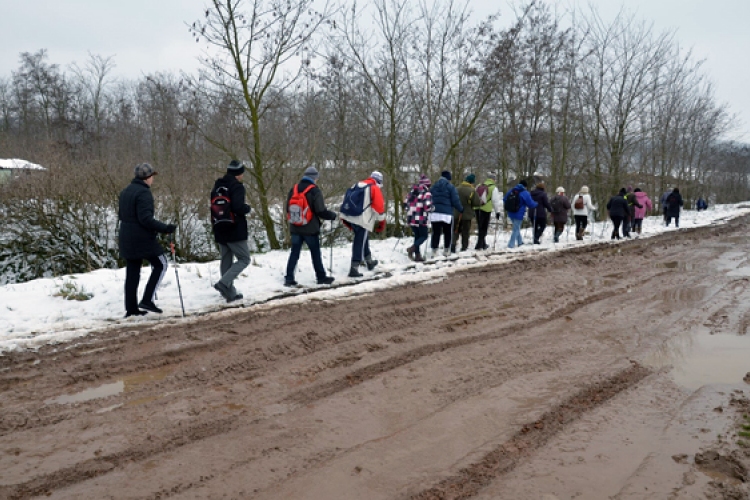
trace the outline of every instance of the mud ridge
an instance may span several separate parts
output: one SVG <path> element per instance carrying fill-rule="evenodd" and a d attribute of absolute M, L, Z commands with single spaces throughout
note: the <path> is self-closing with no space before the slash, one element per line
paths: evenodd
<path fill-rule="evenodd" d="M 200 423 L 183 429 L 175 435 L 156 438 L 150 435 L 145 436 L 145 441 L 134 445 L 130 448 L 116 453 L 87 460 L 42 476 L 38 476 L 24 483 L 14 485 L 0 486 L 0 498 L 10 500 L 18 500 L 47 494 L 53 490 L 63 488 L 108 473 L 129 463 L 142 461 L 156 455 L 172 451 L 188 444 L 232 431 L 238 426 L 235 418 Z"/>
<path fill-rule="evenodd" d="M 526 424 L 510 439 L 486 454 L 481 460 L 462 469 L 454 476 L 443 480 L 435 486 L 407 497 L 411 500 L 440 500 L 469 498 L 478 494 L 483 487 L 514 468 L 524 459 L 542 447 L 568 424 L 578 419 L 584 414 L 600 406 L 627 389 L 634 386 L 652 372 L 639 364 L 633 363 L 631 367 L 621 371 L 601 381 L 593 383 L 543 415 L 537 421 Z"/>

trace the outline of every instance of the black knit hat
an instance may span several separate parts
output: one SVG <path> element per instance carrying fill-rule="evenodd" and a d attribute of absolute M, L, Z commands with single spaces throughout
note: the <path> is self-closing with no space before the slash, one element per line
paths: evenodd
<path fill-rule="evenodd" d="M 245 170 L 245 164 L 237 160 L 232 160 L 229 164 L 227 168 L 227 173 L 235 176 L 236 177 L 243 174 Z"/>

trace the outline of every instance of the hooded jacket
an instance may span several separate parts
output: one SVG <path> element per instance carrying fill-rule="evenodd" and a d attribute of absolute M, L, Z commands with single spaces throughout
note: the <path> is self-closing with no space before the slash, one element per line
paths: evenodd
<path fill-rule="evenodd" d="M 606 208 L 609 212 L 610 218 L 615 217 L 628 218 L 630 211 L 627 199 L 625 197 L 625 193 L 621 192 L 611 198 L 607 204 Z"/>
<path fill-rule="evenodd" d="M 641 208 L 635 207 L 635 219 L 640 220 L 644 219 L 646 214 L 653 209 L 653 205 L 651 201 L 646 192 L 640 191 L 634 193 L 637 200 L 641 206 Z"/>
<path fill-rule="evenodd" d="M 385 201 L 381 189 L 376 180 L 371 177 L 357 183 L 361 187 L 370 187 L 366 190 L 364 204 L 365 208 L 362 214 L 358 216 L 349 216 L 341 213 L 340 218 L 344 221 L 364 228 L 373 232 L 376 222 L 385 221 Z"/>
<path fill-rule="evenodd" d="M 536 188 L 530 192 L 531 198 L 536 202 L 538 206 L 529 210 L 529 219 L 546 219 L 547 215 L 547 211 L 552 212 L 552 208 L 546 191 L 542 188 Z"/>
<path fill-rule="evenodd" d="M 455 187 L 446 178 L 442 177 L 435 182 L 430 190 L 435 213 L 447 214 L 452 215 L 454 209 L 459 212 L 463 213 L 464 209 L 459 199 L 458 193 Z"/>
<path fill-rule="evenodd" d="M 680 193 L 672 191 L 667 197 L 666 202 L 667 216 L 675 217 L 679 217 L 680 209 L 683 205 L 683 199 Z"/>
<path fill-rule="evenodd" d="M 465 221 L 474 219 L 475 215 L 474 211 L 480 207 L 480 201 L 473 186 L 468 181 L 463 181 L 457 189 L 460 204 L 465 208 L 462 214 L 462 220 Z M 458 217 L 457 213 L 453 216 Z"/>
<path fill-rule="evenodd" d="M 593 203 L 590 194 L 580 192 L 571 197 L 570 202 L 572 207 L 573 215 L 576 216 L 588 216 L 590 212 L 597 210 L 597 207 Z M 583 199 L 583 208 L 579 209 L 575 208 L 575 203 L 580 195 Z"/>
<path fill-rule="evenodd" d="M 518 185 L 511 189 L 504 195 L 503 199 L 504 203 L 507 200 L 508 196 L 512 190 L 518 190 L 521 203 L 520 209 L 515 212 L 508 212 L 507 216 L 512 219 L 517 220 L 523 220 L 526 211 L 526 207 L 533 208 L 537 208 L 537 203 L 531 198 L 530 194 L 523 185 L 519 183 Z"/>
<path fill-rule="evenodd" d="M 488 190 L 487 201 L 485 204 L 481 205 L 479 209 L 485 212 L 494 212 L 499 215 L 503 211 L 502 198 L 498 193 L 500 193 L 493 179 L 487 179 L 483 184 L 487 186 Z"/>
<path fill-rule="evenodd" d="M 549 201 L 552 206 L 552 201 L 556 199 L 556 198 L 560 200 L 560 206 L 561 210 L 558 212 L 552 212 L 552 218 L 553 222 L 560 223 L 567 223 L 568 219 L 568 212 L 571 208 L 571 204 L 568 198 L 563 194 L 557 194 Z"/>

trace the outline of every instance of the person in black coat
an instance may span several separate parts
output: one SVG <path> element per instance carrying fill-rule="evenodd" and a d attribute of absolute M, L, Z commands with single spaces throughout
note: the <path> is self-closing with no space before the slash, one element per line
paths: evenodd
<path fill-rule="evenodd" d="M 626 189 L 622 187 L 618 194 L 612 197 L 609 201 L 606 206 L 609 216 L 613 223 L 614 228 L 610 239 L 620 239 L 619 229 L 621 224 L 629 216 L 630 210 L 628 202 L 626 198 Z"/>
<path fill-rule="evenodd" d="M 675 218 L 675 226 L 679 228 L 679 220 L 681 207 L 683 206 L 683 199 L 677 187 L 676 186 L 666 199 L 666 227 L 670 225 L 672 218 Z"/>
<path fill-rule="evenodd" d="M 534 190 L 530 192 L 531 198 L 537 203 L 538 207 L 529 210 L 529 218 L 533 223 L 534 230 L 533 235 L 533 244 L 540 244 L 541 237 L 547 226 L 547 210 L 552 214 L 553 210 L 547 194 L 545 190 L 545 185 L 542 181 L 536 185 Z"/>
<path fill-rule="evenodd" d="M 150 188 L 157 173 L 149 163 L 142 163 L 135 167 L 134 178 L 128 186 L 120 193 L 118 214 L 120 221 L 119 237 L 120 255 L 126 262 L 125 299 L 126 317 L 147 314 L 142 310 L 158 313 L 163 311 L 154 304 L 155 292 L 163 277 L 167 267 L 165 252 L 156 239 L 157 233 L 172 234 L 177 226 L 158 221 L 154 217 L 154 200 Z M 140 303 L 136 300 L 142 263 L 145 258 L 153 268 Z"/>
<path fill-rule="evenodd" d="M 327 209 L 322 192 L 316 185 L 319 177 L 319 172 L 313 165 L 306 169 L 300 182 L 295 186 L 299 194 L 310 188 L 304 195 L 312 215 L 310 221 L 302 225 L 295 224 L 291 219 L 289 225 L 291 236 L 291 250 L 287 266 L 284 286 L 297 286 L 294 275 L 303 243 L 308 244 L 318 284 L 331 284 L 335 279 L 331 276 L 327 276 L 322 261 L 320 243 L 321 219 L 332 221 L 336 219 L 336 213 Z M 295 188 L 293 187 L 289 192 L 286 202 L 286 209 L 288 215 L 290 211 L 289 207 Z"/>
<path fill-rule="evenodd" d="M 245 164 L 233 159 L 228 165 L 226 175 L 216 181 L 211 194 L 212 199 L 216 196 L 219 188 L 227 188 L 231 204 L 230 210 L 234 215 L 234 222 L 230 224 L 217 224 L 213 225 L 214 238 L 220 249 L 221 260 L 220 264 L 221 278 L 213 287 L 229 302 L 243 299 L 243 295 L 235 289 L 233 282 L 250 263 L 250 256 L 248 244 L 248 228 L 247 221 L 245 216 L 250 213 L 251 208 L 245 201 L 246 192 L 242 180 L 245 169 Z"/>

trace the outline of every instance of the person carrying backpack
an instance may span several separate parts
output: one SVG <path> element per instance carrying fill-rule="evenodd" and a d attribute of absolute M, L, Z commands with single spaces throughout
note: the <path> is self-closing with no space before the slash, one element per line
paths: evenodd
<path fill-rule="evenodd" d="M 571 204 L 565 194 L 565 191 L 563 187 L 558 187 L 555 194 L 550 201 L 550 205 L 552 206 L 552 219 L 554 226 L 554 242 L 558 244 L 560 236 L 563 232 L 568 220 L 568 212 L 571 208 Z"/>
<path fill-rule="evenodd" d="M 424 262 L 424 258 L 420 255 L 420 246 L 427 240 L 430 222 L 429 221 L 429 213 L 433 210 L 432 197 L 430 192 L 431 182 L 427 175 L 421 174 L 418 183 L 413 186 L 406 199 L 407 221 L 412 230 L 414 237 L 414 244 L 406 250 L 409 258 L 417 262 Z"/>
<path fill-rule="evenodd" d="M 708 205 L 704 198 L 701 195 L 696 202 L 696 209 L 697 211 L 706 210 L 708 207 Z"/>
<path fill-rule="evenodd" d="M 307 244 L 309 249 L 318 284 L 332 284 L 335 277 L 327 276 L 322 260 L 320 244 L 321 219 L 333 221 L 337 218 L 336 213 L 327 209 L 323 195 L 317 184 L 319 177 L 319 172 L 313 165 L 306 169 L 300 182 L 291 189 L 286 200 L 286 209 L 291 237 L 291 249 L 288 261 L 284 286 L 296 286 L 295 271 L 300 255 L 303 243 Z"/>
<path fill-rule="evenodd" d="M 456 252 L 456 245 L 460 234 L 461 240 L 461 252 L 466 251 L 468 248 L 472 222 L 475 216 L 475 211 L 481 206 L 479 198 L 473 185 L 476 179 L 474 174 L 468 174 L 462 183 L 458 186 L 457 191 L 460 203 L 464 208 L 463 214 L 454 210 L 454 218 L 457 222 L 454 226 L 454 231 L 451 252 Z"/>
<path fill-rule="evenodd" d="M 377 260 L 372 259 L 368 238 L 368 232 L 373 230 L 378 233 L 383 232 L 386 226 L 385 215 L 385 201 L 382 193 L 383 177 L 379 171 L 373 171 L 369 178 L 359 182 L 350 188 L 341 207 L 340 217 L 345 226 L 354 232 L 351 263 L 349 277 L 363 277 L 358 268 L 363 260 L 366 264 L 368 270 L 373 270 L 378 264 Z"/>
<path fill-rule="evenodd" d="M 430 220 L 433 230 L 431 241 L 432 256 L 436 254 L 439 247 L 441 234 L 444 236 L 444 255 L 450 255 L 452 244 L 452 230 L 454 209 L 463 215 L 464 208 L 459 199 L 458 193 L 455 187 L 450 182 L 452 176 L 449 171 L 443 171 L 440 178 L 431 188 L 432 199 L 434 211 L 430 213 Z"/>
<path fill-rule="evenodd" d="M 219 247 L 221 258 L 220 265 L 221 277 L 214 287 L 228 303 L 242 299 L 243 295 L 234 288 L 234 281 L 239 275 L 250 263 L 250 256 L 248 244 L 248 228 L 246 216 L 251 210 L 250 206 L 245 202 L 246 191 L 242 181 L 245 169 L 245 164 L 233 159 L 228 165 L 226 175 L 216 180 L 211 193 L 212 205 L 212 214 L 215 207 L 214 201 L 220 197 L 227 198 L 231 220 L 215 218 L 213 226 L 214 238 Z"/>
<path fill-rule="evenodd" d="M 683 206 L 683 199 L 677 187 L 676 186 L 668 196 L 666 201 L 667 205 L 666 214 L 666 225 L 668 228 L 673 217 L 675 220 L 675 226 L 679 229 L 679 220 L 681 207 Z"/>
<path fill-rule="evenodd" d="M 572 210 L 576 227 L 576 240 L 583 240 L 583 237 L 588 224 L 589 213 L 594 211 L 598 208 L 593 203 L 587 186 L 582 186 L 578 193 L 571 198 Z"/>
<path fill-rule="evenodd" d="M 475 250 L 485 250 L 489 248 L 486 239 L 493 210 L 498 221 L 502 211 L 502 201 L 501 197 L 495 195 L 497 190 L 494 174 L 490 174 L 483 184 L 477 188 L 477 194 L 480 200 L 481 205 L 477 211 L 478 237 Z"/>
<path fill-rule="evenodd" d="M 543 182 L 539 182 L 530 194 L 532 199 L 536 202 L 538 206 L 529 210 L 529 217 L 533 222 L 533 244 L 541 244 L 540 239 L 547 225 L 547 209 L 550 213 L 554 210 L 551 205 L 547 194 L 545 190 L 545 186 Z"/>
<path fill-rule="evenodd" d="M 521 180 L 518 185 L 508 191 L 503 198 L 505 211 L 512 223 L 512 230 L 508 245 L 508 248 L 513 248 L 524 244 L 521 234 L 521 227 L 526 211 L 526 207 L 532 208 L 536 208 L 537 204 L 531 197 L 527 189 L 528 184 L 526 180 Z"/>
<path fill-rule="evenodd" d="M 623 236 L 630 238 L 630 233 L 631 229 L 634 224 L 635 214 L 635 210 L 638 208 L 642 208 L 641 204 L 638 201 L 636 196 L 633 192 L 632 186 L 627 186 L 626 193 L 625 197 L 628 202 L 629 210 L 626 218 L 623 222 Z"/>
<path fill-rule="evenodd" d="M 642 231 L 642 222 L 648 212 L 653 209 L 653 204 L 646 192 L 643 191 L 639 188 L 635 188 L 634 193 L 640 205 L 640 207 L 635 208 L 633 230 L 640 235 Z"/>
<path fill-rule="evenodd" d="M 154 200 L 150 188 L 157 173 L 149 163 L 141 163 L 135 167 L 133 181 L 119 194 L 119 203 L 118 216 L 120 221 L 119 236 L 120 257 L 126 261 L 126 275 L 124 288 L 126 317 L 147 314 L 140 309 L 157 313 L 163 313 L 154 303 L 155 292 L 166 272 L 167 262 L 164 249 L 158 243 L 156 237 L 157 233 L 172 234 L 176 229 L 175 224 L 166 224 L 154 219 Z M 152 270 L 141 301 L 136 300 L 143 259 L 150 261 Z"/>
<path fill-rule="evenodd" d="M 629 211 L 629 206 L 626 197 L 626 188 L 621 188 L 617 195 L 613 196 L 609 201 L 606 206 L 609 216 L 613 223 L 613 231 L 610 239 L 620 239 L 619 229 L 623 221 L 628 217 Z"/>

